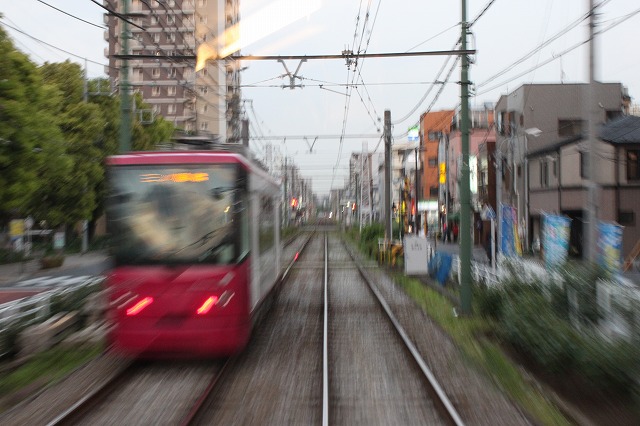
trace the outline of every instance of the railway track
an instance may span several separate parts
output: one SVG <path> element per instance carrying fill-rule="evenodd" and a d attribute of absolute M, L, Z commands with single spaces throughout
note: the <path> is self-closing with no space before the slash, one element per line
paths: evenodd
<path fill-rule="evenodd" d="M 107 380 L 94 387 L 54 418 L 46 423 L 51 426 L 77 424 L 152 424 L 161 425 L 192 424 L 199 414 L 220 380 L 236 359 L 232 357 L 212 363 L 203 361 L 174 363 L 164 362 L 145 363 L 141 362 L 130 362 Z M 285 242 L 285 260 L 283 281 L 287 276 L 298 256 L 310 239 L 311 234 L 298 235 Z"/>
<path fill-rule="evenodd" d="M 395 286 L 379 285 L 380 276 L 375 267 L 359 264 L 338 236 L 323 231 L 301 235 L 287 247 L 283 258 L 291 260 L 272 300 L 270 309 L 255 329 L 247 349 L 237 357 L 212 363 L 173 365 L 134 365 L 111 384 L 95 391 L 96 395 L 84 396 L 57 418 L 37 424 L 155 424 L 163 425 L 290 424 L 464 424 L 456 409 L 463 407 L 465 418 L 477 424 L 476 409 L 465 402 L 467 389 L 458 389 L 451 402 L 419 353 L 433 357 L 433 346 L 422 343 L 419 349 L 414 348 L 407 333 L 415 340 L 416 330 L 406 333 L 399 324 L 405 323 L 409 305 L 398 302 Z M 459 373 L 453 363 L 442 378 Z M 517 412 L 510 418 L 521 420 Z M 489 389 L 481 390 L 490 395 Z"/>
<path fill-rule="evenodd" d="M 394 424 L 464 424 L 420 356 L 412 346 L 384 300 L 338 239 L 323 233 L 311 240 L 280 291 L 268 321 L 259 329 L 248 351 L 237 359 L 212 390 L 207 402 L 203 403 L 188 424 Z"/>

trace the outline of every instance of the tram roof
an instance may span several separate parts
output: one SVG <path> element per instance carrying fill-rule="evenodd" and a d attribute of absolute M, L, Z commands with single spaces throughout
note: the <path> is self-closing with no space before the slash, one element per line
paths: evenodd
<path fill-rule="evenodd" d="M 239 164 L 247 171 L 273 183 L 278 186 L 278 182 L 262 168 L 240 153 L 224 151 L 201 151 L 189 150 L 183 151 L 179 150 L 177 151 L 149 151 L 131 152 L 110 156 L 106 158 L 106 165 L 111 166 L 140 165 L 146 165 L 211 164 L 228 164 L 232 163 Z"/>

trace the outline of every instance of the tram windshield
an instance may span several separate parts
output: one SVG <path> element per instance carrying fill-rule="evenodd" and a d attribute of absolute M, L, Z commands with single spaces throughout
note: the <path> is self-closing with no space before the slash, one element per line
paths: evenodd
<path fill-rule="evenodd" d="M 246 179 L 237 164 L 189 164 L 185 165 L 138 165 L 114 166 L 109 171 L 110 190 L 107 206 L 107 222 L 112 241 L 111 249 L 116 264 L 191 264 L 195 263 L 226 264 L 238 262 L 248 253 L 247 222 L 245 209 Z"/>

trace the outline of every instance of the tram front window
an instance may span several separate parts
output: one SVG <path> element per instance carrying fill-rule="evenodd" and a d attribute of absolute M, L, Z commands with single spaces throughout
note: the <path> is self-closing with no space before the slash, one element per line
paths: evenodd
<path fill-rule="evenodd" d="M 239 261 L 248 248 L 242 246 L 241 227 L 244 205 L 244 191 L 237 165 L 208 165 L 151 165 L 115 166 L 109 170 L 110 193 L 107 209 L 108 228 L 112 238 L 112 253 L 117 264 L 139 264 L 166 263 L 187 264 L 200 263 L 227 264 Z"/>

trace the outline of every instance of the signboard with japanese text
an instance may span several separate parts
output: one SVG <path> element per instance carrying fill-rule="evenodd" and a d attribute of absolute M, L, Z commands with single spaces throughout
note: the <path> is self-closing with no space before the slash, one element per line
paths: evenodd
<path fill-rule="evenodd" d="M 413 235 L 405 235 L 403 244 L 404 252 L 404 256 L 405 274 L 410 275 L 426 275 L 428 272 L 428 254 L 429 244 L 426 238 Z"/>

